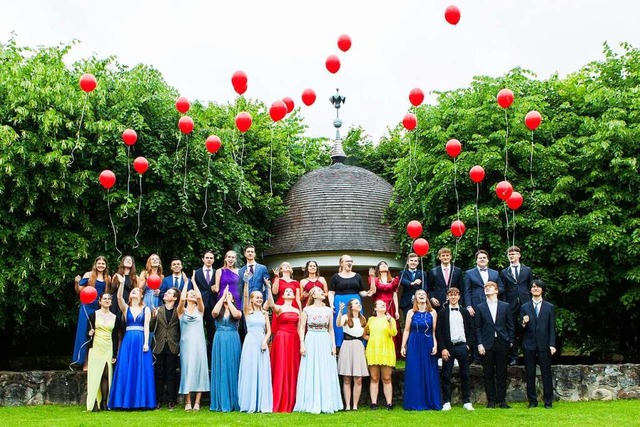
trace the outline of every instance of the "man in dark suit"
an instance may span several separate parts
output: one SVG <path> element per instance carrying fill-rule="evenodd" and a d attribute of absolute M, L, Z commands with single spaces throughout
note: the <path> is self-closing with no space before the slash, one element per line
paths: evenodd
<path fill-rule="evenodd" d="M 419 259 L 418 255 L 414 253 L 409 253 L 407 260 L 407 268 L 403 270 L 399 273 L 400 287 L 402 290 L 399 305 L 403 315 L 403 319 L 406 319 L 408 311 L 412 308 L 414 295 L 418 289 L 423 289 L 426 284 L 423 270 L 418 269 Z"/>
<path fill-rule="evenodd" d="M 207 341 L 208 355 L 210 359 L 210 351 L 215 331 L 215 324 L 211 313 L 217 299 L 217 293 L 214 292 L 215 278 L 214 280 L 215 271 L 213 267 L 214 259 L 214 255 L 212 251 L 206 251 L 203 256 L 203 266 L 195 271 L 193 279 L 198 287 L 200 291 L 205 309 L 203 317 L 204 321 Z"/>
<path fill-rule="evenodd" d="M 495 408 L 496 404 L 505 409 L 511 408 L 506 402 L 507 368 L 509 350 L 513 344 L 515 332 L 513 320 L 508 303 L 498 300 L 499 289 L 498 284 L 489 280 L 484 287 L 486 298 L 486 302 L 478 305 L 475 314 L 476 340 L 478 352 L 482 357 L 485 390 L 487 398 L 487 408 Z"/>
<path fill-rule="evenodd" d="M 447 291 L 452 288 L 462 289 L 462 269 L 451 264 L 452 254 L 451 249 L 445 247 L 438 250 L 438 257 L 441 264 L 431 269 L 428 275 L 428 294 L 432 305 L 436 310 L 439 313 L 447 299 Z"/>
<path fill-rule="evenodd" d="M 531 297 L 529 292 L 533 278 L 531 268 L 520 263 L 521 252 L 519 247 L 515 246 L 508 247 L 507 253 L 510 265 L 501 271 L 500 277 L 504 286 L 504 292 L 502 295 L 502 300 L 509 303 L 514 320 L 514 324 L 519 324 L 518 318 L 522 304 L 531 300 Z M 515 365 L 517 361 L 519 344 L 521 340 L 521 329 L 516 329 L 516 340 L 511 350 L 510 359 L 510 365 Z"/>
<path fill-rule="evenodd" d="M 524 330 L 523 345 L 527 390 L 527 398 L 529 402 L 529 408 L 537 407 L 538 403 L 535 383 L 536 377 L 536 362 L 540 367 L 543 385 L 543 397 L 545 408 L 551 409 L 553 401 L 553 387 L 551 369 L 551 357 L 556 351 L 555 345 L 556 333 L 555 309 L 553 304 L 543 300 L 542 296 L 545 288 L 544 281 L 536 279 L 532 283 L 530 290 L 532 296 L 532 300 L 523 304 L 520 311 L 522 320 L 521 324 Z"/>
<path fill-rule="evenodd" d="M 154 332 L 154 343 L 152 351 L 156 360 L 154 367 L 155 375 L 157 408 L 159 409 L 162 403 L 167 403 L 169 410 L 175 409 L 177 399 L 176 372 L 180 350 L 180 324 L 175 304 L 181 294 L 177 288 L 172 287 L 163 294 L 163 305 L 153 311 L 149 329 Z"/>
<path fill-rule="evenodd" d="M 459 288 L 451 287 L 447 292 L 449 303 L 444 305 L 438 316 L 438 321 L 436 332 L 439 350 L 443 363 L 441 373 L 441 378 L 443 393 L 443 411 L 451 410 L 451 376 L 454 365 L 454 360 L 458 361 L 461 383 L 461 388 L 464 410 L 474 410 L 471 401 L 469 366 L 469 350 L 474 347 L 475 335 L 472 319 L 468 311 L 459 305 L 460 293 Z"/>

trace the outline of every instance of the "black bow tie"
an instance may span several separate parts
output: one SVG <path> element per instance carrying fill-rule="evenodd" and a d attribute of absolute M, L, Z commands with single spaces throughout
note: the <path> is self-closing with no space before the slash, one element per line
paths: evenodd
<path fill-rule="evenodd" d="M 459 311 L 459 308 L 450 308 L 451 311 Z"/>
<path fill-rule="evenodd" d="M 486 272 L 487 270 L 487 268 L 480 268 L 478 269 L 482 272 Z"/>

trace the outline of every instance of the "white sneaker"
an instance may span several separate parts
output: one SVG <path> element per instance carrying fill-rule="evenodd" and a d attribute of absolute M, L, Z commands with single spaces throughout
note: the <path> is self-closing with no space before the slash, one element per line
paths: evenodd
<path fill-rule="evenodd" d="M 473 411 L 474 409 L 471 403 L 465 403 L 463 406 L 464 409 L 469 411 Z"/>
<path fill-rule="evenodd" d="M 441 357 L 440 359 L 439 357 L 438 362 L 438 367 L 442 367 L 443 362 Z"/>
<path fill-rule="evenodd" d="M 449 411 L 451 410 L 451 406 L 450 402 L 446 402 L 446 404 L 445 402 L 442 408 L 442 411 Z"/>
<path fill-rule="evenodd" d="M 454 359 L 454 367 L 459 367 L 459 364 L 457 359 Z"/>

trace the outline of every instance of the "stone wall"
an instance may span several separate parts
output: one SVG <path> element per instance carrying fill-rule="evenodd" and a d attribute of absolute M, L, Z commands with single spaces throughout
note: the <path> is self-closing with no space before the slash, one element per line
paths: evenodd
<path fill-rule="evenodd" d="M 623 399 L 640 399 L 640 364 L 605 365 L 559 365 L 553 367 L 555 396 L 558 401 L 608 400 Z M 30 372 L 0 372 L 0 406 L 40 405 L 45 404 L 71 404 L 84 405 L 86 397 L 86 373 L 75 371 L 34 371 Z M 508 383 L 507 402 L 526 402 L 524 367 L 520 366 L 508 367 Z M 471 366 L 472 400 L 479 403 L 486 402 L 483 387 L 481 367 Z M 404 371 L 399 369 L 393 373 L 394 391 L 394 402 L 401 405 L 403 391 Z M 457 369 L 454 369 L 454 404 L 460 397 L 458 387 Z M 365 380 L 361 400 L 363 406 L 369 401 L 368 390 L 368 381 Z M 539 377 L 538 390 L 541 396 L 541 382 Z M 381 389 L 379 403 L 384 402 Z"/>

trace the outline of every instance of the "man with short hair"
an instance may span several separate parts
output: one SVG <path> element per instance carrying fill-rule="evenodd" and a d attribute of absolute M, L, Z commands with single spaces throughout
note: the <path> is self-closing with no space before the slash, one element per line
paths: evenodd
<path fill-rule="evenodd" d="M 214 280 L 215 270 L 213 264 L 215 259 L 212 251 L 208 250 L 202 255 L 203 266 L 194 272 L 195 285 L 200 289 L 204 306 L 204 313 L 203 317 L 204 321 L 207 341 L 208 355 L 210 359 L 211 347 L 215 330 L 215 324 L 212 315 L 213 308 L 217 299 L 217 294 L 215 291 L 215 278 Z"/>
<path fill-rule="evenodd" d="M 189 290 L 193 289 L 193 285 L 187 277 L 183 270 L 182 261 L 178 258 L 174 257 L 171 261 L 170 267 L 172 274 L 165 277 L 162 282 L 160 289 L 160 293 L 159 297 L 162 301 L 165 292 L 172 287 L 176 287 L 180 293 L 185 285 L 187 285 Z"/>
<path fill-rule="evenodd" d="M 553 397 L 553 386 L 551 370 L 551 357 L 556 353 L 556 330 L 555 309 L 553 304 L 543 300 L 543 295 L 545 288 L 545 283 L 541 280 L 537 279 L 532 282 L 530 290 L 532 296 L 532 300 L 523 304 L 520 311 L 522 321 L 521 325 L 524 330 L 523 346 L 527 391 L 527 398 L 529 402 L 529 408 L 537 407 L 538 403 L 535 383 L 536 377 L 536 362 L 540 367 L 543 385 L 543 397 L 545 408 L 552 409 Z"/>
<path fill-rule="evenodd" d="M 256 260 L 256 251 L 254 245 L 250 245 L 245 248 L 244 254 L 246 262 L 244 266 L 239 271 L 239 275 L 243 281 L 240 293 L 240 297 L 242 300 L 244 293 L 244 287 L 247 283 L 249 287 L 248 294 L 249 295 L 256 290 L 262 291 L 264 300 L 267 301 L 267 293 L 268 291 L 265 283 L 270 280 L 270 275 L 268 270 L 265 265 L 259 264 Z M 242 301 L 239 306 L 242 307 Z"/>
<path fill-rule="evenodd" d="M 452 253 L 451 249 L 445 247 L 438 250 L 438 259 L 441 261 L 439 265 L 430 270 L 428 277 L 428 293 L 431 304 L 439 314 L 446 301 L 447 293 L 450 288 L 457 288 L 458 290 L 462 288 L 462 270 L 451 263 L 452 257 Z"/>
<path fill-rule="evenodd" d="M 156 393 L 157 409 L 161 408 L 161 403 L 167 403 L 169 410 L 175 409 L 177 400 L 176 371 L 178 364 L 178 356 L 180 352 L 180 324 L 175 305 L 180 296 L 178 288 L 173 287 L 164 292 L 163 297 L 164 304 L 152 311 L 152 317 L 150 321 L 150 330 L 154 332 L 154 342 L 152 351 L 156 360 L 154 367 L 156 386 Z"/>
<path fill-rule="evenodd" d="M 400 288 L 402 289 L 399 305 L 403 315 L 403 319 L 406 319 L 407 314 L 413 305 L 413 299 L 415 292 L 419 289 L 425 289 L 424 270 L 418 268 L 419 262 L 419 256 L 413 252 L 408 254 L 406 268 L 399 273 Z"/>
<path fill-rule="evenodd" d="M 446 411 L 451 410 L 451 396 L 452 392 L 451 377 L 455 360 L 458 361 L 460 376 L 463 408 L 470 411 L 474 410 L 471 401 L 469 366 L 469 350 L 474 347 L 475 333 L 473 326 L 473 321 L 468 311 L 459 305 L 460 293 L 459 288 L 452 287 L 447 290 L 448 303 L 443 307 L 438 315 L 438 324 L 436 329 L 437 341 L 443 363 L 441 373 L 441 378 L 444 404 L 442 410 Z"/>

